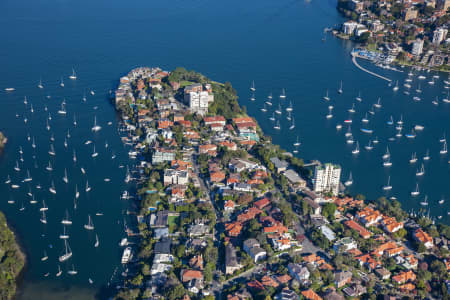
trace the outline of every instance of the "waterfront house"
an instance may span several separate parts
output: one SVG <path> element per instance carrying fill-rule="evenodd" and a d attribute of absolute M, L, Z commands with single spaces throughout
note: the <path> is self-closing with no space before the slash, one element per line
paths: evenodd
<path fill-rule="evenodd" d="M 273 164 L 277 173 L 281 173 L 287 170 L 288 165 L 289 166 L 288 162 L 281 160 L 277 157 L 274 157 L 270 158 L 270 160 Z"/>
<path fill-rule="evenodd" d="M 189 181 L 189 172 L 185 171 L 180 171 L 172 169 L 166 169 L 164 172 L 164 181 L 163 179 L 164 186 L 175 184 L 176 185 L 187 185 Z"/>
<path fill-rule="evenodd" d="M 306 181 L 301 178 L 298 174 L 298 173 L 291 169 L 287 169 L 283 174 L 288 180 L 288 182 L 292 190 L 296 192 L 297 190 L 302 189 L 306 187 Z"/>
<path fill-rule="evenodd" d="M 152 164 L 158 164 L 166 162 L 171 162 L 169 161 L 175 160 L 175 151 L 163 148 L 155 148 L 152 155 Z"/>
<path fill-rule="evenodd" d="M 429 249 L 433 247 L 433 240 L 430 235 L 429 235 L 424 231 L 420 228 L 416 230 L 415 229 L 413 236 L 413 237 L 417 242 L 422 243 L 423 243 L 426 248 Z"/>

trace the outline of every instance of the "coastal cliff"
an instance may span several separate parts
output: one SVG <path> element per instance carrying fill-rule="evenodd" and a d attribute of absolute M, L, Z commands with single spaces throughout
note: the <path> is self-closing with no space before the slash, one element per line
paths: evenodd
<path fill-rule="evenodd" d="M 4 214 L 0 212 L 0 300 L 6 300 L 11 299 L 15 295 L 17 286 L 16 279 L 24 267 L 25 262 L 25 258 L 16 241 L 15 236 L 11 229 L 9 228 Z"/>

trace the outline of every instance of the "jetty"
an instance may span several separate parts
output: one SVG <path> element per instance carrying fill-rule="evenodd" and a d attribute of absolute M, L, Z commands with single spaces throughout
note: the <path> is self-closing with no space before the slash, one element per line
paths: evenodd
<path fill-rule="evenodd" d="M 352 60 L 355 66 L 362 70 L 363 71 L 368 73 L 374 76 L 387 81 L 389 82 L 393 81 L 392 80 L 388 78 L 381 75 L 375 73 L 366 69 L 359 65 L 357 61 L 356 60 L 356 54 L 352 52 L 351 54 L 352 56 Z"/>

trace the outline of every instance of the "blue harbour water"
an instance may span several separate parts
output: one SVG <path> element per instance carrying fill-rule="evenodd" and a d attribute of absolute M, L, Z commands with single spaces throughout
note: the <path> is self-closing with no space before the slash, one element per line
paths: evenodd
<path fill-rule="evenodd" d="M 384 195 L 382 188 L 390 175 L 393 188 L 387 196 L 395 195 L 407 210 L 419 208 L 424 195 L 428 194 L 430 214 L 436 217 L 442 215 L 441 221 L 449 224 L 450 190 L 448 186 L 450 156 L 439 155 L 440 139 L 445 130 L 450 136 L 450 104 L 431 105 L 431 101 L 437 96 L 442 99 L 444 73 L 434 86 L 426 84 L 432 73 L 424 73 L 428 80 L 422 80 L 422 101 L 414 102 L 412 98 L 419 81 L 415 73 L 410 96 L 403 94 L 403 83 L 408 71 L 402 73 L 381 69 L 361 60 L 360 65 L 401 83 L 397 93 L 383 81 L 359 70 L 352 63 L 349 53 L 354 46 L 351 42 L 339 40 L 327 35 L 326 43 L 322 41 L 324 28 L 343 22 L 335 9 L 335 1 L 239 1 L 213 2 L 204 0 L 186 1 L 158 1 L 17 0 L 0 2 L 0 102 L 0 128 L 10 139 L 0 159 L 0 207 L 12 222 L 28 255 L 28 264 L 18 299 L 83 299 L 104 298 L 103 289 L 120 263 L 121 250 L 117 243 L 123 236 L 123 214 L 128 204 L 118 198 L 127 185 L 123 181 L 126 169 L 119 169 L 119 165 L 132 165 L 117 132 L 118 121 L 108 98 L 110 90 L 116 87 L 118 78 L 136 66 L 158 66 L 168 70 L 181 66 L 198 71 L 217 81 L 230 81 L 238 91 L 240 102 L 274 141 L 291 152 L 298 135 L 302 143 L 298 155 L 303 158 L 342 164 L 344 180 L 352 171 L 354 183 L 349 190 L 374 198 Z M 62 242 L 58 237 L 62 230 L 60 222 L 67 208 L 74 223 L 68 227 L 73 258 L 61 264 L 64 274 L 55 278 Z M 287 98 L 282 104 L 281 131 L 273 130 L 273 123 L 268 120 L 271 112 L 264 113 L 260 110 L 269 93 L 273 92 L 275 108 L 282 88 L 286 89 Z M 380 96 L 382 104 L 368 124 L 380 141 L 370 153 L 363 149 L 370 137 L 360 131 L 361 119 Z M 402 113 L 405 133 L 418 123 L 426 128 L 413 139 L 402 138 L 394 142 L 387 141 L 396 131 L 385 123 L 392 114 L 396 122 Z M 356 156 L 350 152 L 355 147 L 345 144 L 346 124 L 339 133 L 334 126 L 350 117 L 347 110 L 355 103 L 352 128 L 355 140 L 359 141 L 361 152 Z M 428 147 L 431 158 L 425 165 L 425 177 L 417 179 L 414 173 Z M 296 128 L 290 131 L 285 110 L 289 101 L 293 102 Z M 392 168 L 382 168 L 382 157 L 388 144 L 392 155 Z M 49 206 L 47 226 L 39 222 L 42 199 Z M 19 174 L 13 170 L 20 145 L 24 153 Z M 89 232 L 83 228 L 89 213 L 93 217 L 95 232 Z M 22 187 L 13 190 L 2 182 L 9 176 Z M 80 189 L 77 211 L 73 210 L 74 184 Z M 252 80 L 256 83 L 256 101 L 251 103 L 249 87 Z M 55 138 L 55 158 L 48 155 L 51 133 Z M 28 185 L 32 186 L 38 204 L 29 204 Z M 67 103 L 67 116 L 57 115 L 64 97 Z M 420 161 L 415 166 L 408 163 L 412 152 L 417 152 Z M 26 176 L 26 169 L 30 170 L 34 181 L 27 183 L 18 182 Z M 91 132 L 95 116 L 103 129 L 96 133 Z M 77 276 L 69 276 L 65 272 L 73 263 L 78 271 Z M 421 194 L 416 199 L 409 196 L 419 182 Z M 37 149 L 33 149 L 27 138 L 28 133 L 36 138 Z M 71 134 L 67 151 L 63 144 L 68 128 Z M 56 185 L 57 195 L 47 192 L 53 179 Z M 330 104 L 334 106 L 332 120 L 325 119 Z M 56 170 L 50 173 L 44 169 L 50 159 Z M 69 79 L 73 66 L 79 78 L 75 82 Z M 50 132 L 45 127 L 49 111 L 52 117 Z M 87 178 L 93 189 L 88 194 L 84 190 Z M 68 172 L 69 184 L 62 182 L 65 167 Z M 77 164 L 72 161 L 72 148 L 77 150 Z M 321 99 L 329 88 L 330 103 Z M 94 249 L 95 233 L 99 236 L 100 246 Z M 342 79 L 344 92 L 339 96 L 337 89 Z M 49 255 L 48 261 L 40 261 L 45 249 Z M 361 103 L 354 101 L 359 90 L 363 99 Z M 443 195 L 448 200 L 442 205 L 436 203 Z M 8 87 L 17 88 L 12 94 L 3 92 Z M 91 158 L 94 143 L 99 156 Z M 59 86 L 60 76 L 64 76 L 65 88 Z M 42 90 L 36 87 L 41 77 L 44 86 Z M 98 210 L 103 210 L 104 216 L 94 216 Z M 43 186 L 41 190 L 33 188 L 38 182 Z M 77 126 L 72 125 L 74 113 L 77 119 Z M 84 176 L 79 167 L 84 167 L 88 173 Z M 25 95 L 29 101 L 27 107 L 23 102 Z M 112 150 L 118 157 L 111 161 Z M 93 144 L 85 145 L 85 140 L 92 140 Z M 86 91 L 87 102 L 81 101 Z M 35 112 L 29 112 L 31 102 Z M 23 202 L 26 210 L 20 211 Z M 16 204 L 7 204 L 12 199 Z"/>

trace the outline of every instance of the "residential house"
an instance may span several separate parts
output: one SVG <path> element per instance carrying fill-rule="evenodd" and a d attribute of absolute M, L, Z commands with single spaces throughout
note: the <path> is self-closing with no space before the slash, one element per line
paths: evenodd
<path fill-rule="evenodd" d="M 293 263 L 289 263 L 288 265 L 288 269 L 291 276 L 300 282 L 304 282 L 309 279 L 310 275 L 310 273 L 306 267 L 298 264 Z"/>
<path fill-rule="evenodd" d="M 187 185 L 189 181 L 189 172 L 185 171 L 180 171 L 172 169 L 166 169 L 164 172 L 164 176 L 163 183 L 164 181 L 164 186 L 175 184 L 176 185 Z"/>
<path fill-rule="evenodd" d="M 261 248 L 259 243 L 256 239 L 252 238 L 244 241 L 243 246 L 244 251 L 245 251 L 251 256 L 255 263 L 257 263 L 262 260 L 266 258 L 267 252 L 263 249 Z"/>
<path fill-rule="evenodd" d="M 288 165 L 289 166 L 288 162 L 281 160 L 277 157 L 274 157 L 270 158 L 270 160 L 273 164 L 277 173 L 281 173 L 287 170 Z"/>
<path fill-rule="evenodd" d="M 345 225 L 351 229 L 352 229 L 358 232 L 362 238 L 366 239 L 370 238 L 371 234 L 369 231 L 359 224 L 352 220 L 348 220 L 344 222 Z"/>
<path fill-rule="evenodd" d="M 386 269 L 382 267 L 378 268 L 375 269 L 376 276 L 377 274 L 379 278 L 380 276 L 380 279 L 385 280 L 389 279 L 391 275 L 391 273 Z"/>
<path fill-rule="evenodd" d="M 181 280 L 188 290 L 189 291 L 196 294 L 202 289 L 203 289 L 203 275 L 202 271 L 196 270 L 183 269 L 180 274 L 181 278 Z"/>
<path fill-rule="evenodd" d="M 310 289 L 306 290 L 301 292 L 301 293 L 304 298 L 310 300 L 322 300 L 322 298 L 312 290 Z"/>
<path fill-rule="evenodd" d="M 226 244 L 225 253 L 225 274 L 232 274 L 237 270 L 238 270 L 243 266 L 238 263 L 235 249 L 231 243 Z"/>
<path fill-rule="evenodd" d="M 333 248 L 336 253 L 343 253 L 348 251 L 352 249 L 356 249 L 357 248 L 357 244 L 355 240 L 353 238 L 349 237 L 345 237 L 339 240 L 334 243 Z"/>
<path fill-rule="evenodd" d="M 352 273 L 348 271 L 341 271 L 334 274 L 334 283 L 337 288 L 340 288 L 351 282 L 352 277 Z"/>
<path fill-rule="evenodd" d="M 403 284 L 409 282 L 414 282 L 416 278 L 416 276 L 412 270 L 410 270 L 408 271 L 400 272 L 400 273 L 394 276 L 392 276 L 392 281 L 398 284 Z"/>
<path fill-rule="evenodd" d="M 420 228 L 419 228 L 414 232 L 413 237 L 417 242 L 422 243 L 423 243 L 426 248 L 429 249 L 433 247 L 433 241 L 432 237 Z"/>

